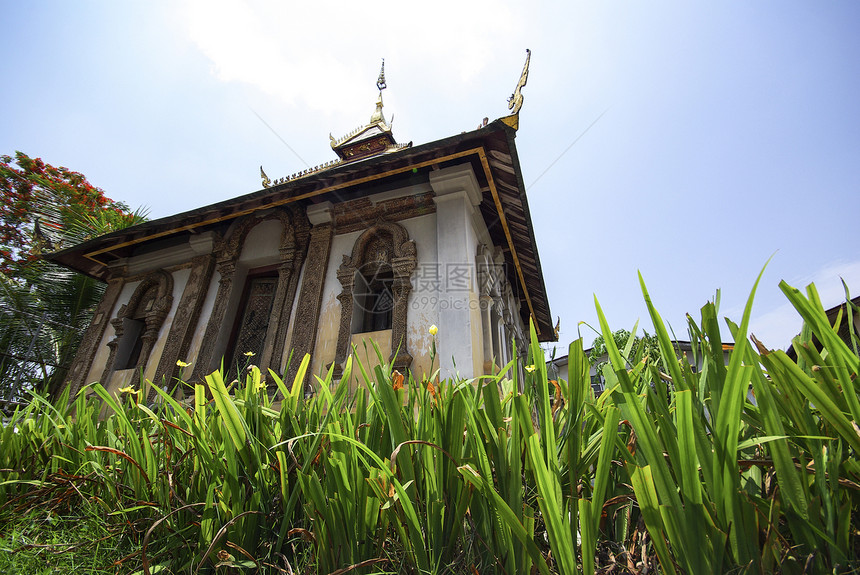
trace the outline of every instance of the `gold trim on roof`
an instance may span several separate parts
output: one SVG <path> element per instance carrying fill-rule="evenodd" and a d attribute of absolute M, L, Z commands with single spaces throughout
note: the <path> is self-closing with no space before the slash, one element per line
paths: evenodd
<path fill-rule="evenodd" d="M 523 98 L 521 90 L 527 83 L 530 58 L 530 50 L 526 49 L 527 56 L 522 73 L 514 92 L 508 100 L 508 107 L 514 115 L 518 114 L 523 104 Z"/>
<path fill-rule="evenodd" d="M 526 48 L 527 56 L 521 75 L 514 92 L 508 99 L 508 107 L 511 111 L 510 115 L 500 118 L 503 123 L 518 131 L 518 116 L 519 112 L 522 107 L 524 99 L 521 91 L 527 82 L 531 51 Z"/>
<path fill-rule="evenodd" d="M 536 317 L 531 299 L 525 280 L 521 265 L 514 245 L 513 240 L 495 183 L 484 148 L 480 147 L 477 151 L 486 175 L 493 200 L 506 238 L 510 249 L 513 262 L 529 309 L 530 315 L 534 323 L 537 335 L 541 335 L 540 325 Z"/>
<path fill-rule="evenodd" d="M 391 133 L 390 125 L 389 126 L 383 122 L 382 123 L 378 123 L 361 126 L 355 129 L 346 135 L 338 139 L 334 139 L 330 133 L 330 142 L 332 149 L 335 149 L 352 138 L 373 127 L 380 124 L 384 126 L 383 131 Z"/>
<path fill-rule="evenodd" d="M 518 131 L 518 114 L 514 114 L 500 118 L 500 120 L 513 129 Z"/>
<path fill-rule="evenodd" d="M 305 169 L 285 177 L 272 181 L 271 186 L 281 185 L 282 184 L 317 173 L 341 164 L 344 161 L 340 159 L 336 159 L 316 166 L 312 168 Z M 266 185 L 264 180 L 264 187 L 271 187 Z"/>
<path fill-rule="evenodd" d="M 317 190 L 267 203 L 265 209 L 284 205 L 372 181 L 475 154 L 480 159 L 496 209 L 512 258 L 523 293 L 538 335 L 540 335 L 540 329 L 513 239 L 496 186 L 484 147 L 480 146 L 444 156 L 352 180 Z M 174 228 L 83 254 L 84 257 L 99 265 L 107 267 L 106 263 L 93 257 L 121 248 L 184 231 L 191 231 L 196 228 L 240 217 L 262 209 L 260 205 L 255 207 L 208 219 L 203 221 Z M 341 163 L 340 160 L 329 163 Z"/>

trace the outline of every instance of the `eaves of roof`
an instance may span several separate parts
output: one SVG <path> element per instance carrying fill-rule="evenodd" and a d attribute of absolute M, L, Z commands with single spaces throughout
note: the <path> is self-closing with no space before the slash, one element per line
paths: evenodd
<path fill-rule="evenodd" d="M 52 261 L 104 281 L 110 277 L 110 264 L 130 254 L 132 250 L 152 242 L 205 231 L 245 215 L 279 206 L 298 203 L 304 205 L 342 198 L 361 197 L 375 184 L 407 179 L 417 174 L 464 162 L 471 162 L 482 190 L 481 213 L 494 242 L 504 247 L 509 279 L 523 302 L 522 317 L 533 317 L 540 341 L 555 341 L 552 320 L 514 139 L 515 131 L 499 119 L 485 127 L 418 146 L 353 162 L 335 163 L 330 167 L 257 191 L 196 209 L 150 221 L 92 239 L 48 256 Z"/>

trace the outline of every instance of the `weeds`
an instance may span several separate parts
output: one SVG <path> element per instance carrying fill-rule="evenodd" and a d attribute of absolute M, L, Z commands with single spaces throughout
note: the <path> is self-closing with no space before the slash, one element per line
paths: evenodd
<path fill-rule="evenodd" d="M 76 509 L 74 513 L 62 514 L 51 511 L 40 512 L 35 510 L 19 516 L 4 514 L 4 526 L 0 532 L 0 572 L 11 574 L 28 574 L 39 575 L 76 573 L 83 575 L 116 573 L 112 563 L 119 561 L 130 553 L 130 540 L 123 532 L 122 525 L 112 525 L 100 516 L 97 509 L 85 507 Z"/>

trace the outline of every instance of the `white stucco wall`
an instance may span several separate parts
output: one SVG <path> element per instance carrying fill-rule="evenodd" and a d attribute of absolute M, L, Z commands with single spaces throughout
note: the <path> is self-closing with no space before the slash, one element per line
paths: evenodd
<path fill-rule="evenodd" d="M 473 377 L 483 372 L 483 343 L 479 301 L 477 291 L 476 258 L 480 235 L 475 223 L 475 211 L 481 200 L 481 192 L 470 165 L 459 165 L 431 172 L 430 183 L 436 196 L 436 230 L 438 259 L 445 267 L 439 304 L 440 333 L 437 346 L 442 378 L 459 377 Z"/>
<path fill-rule="evenodd" d="M 283 227 L 279 219 L 270 219 L 262 222 L 253 227 L 246 236 L 238 262 L 247 269 L 278 263 L 279 259 L 279 247 Z"/>
<path fill-rule="evenodd" d="M 413 358 L 411 368 L 415 377 L 419 378 L 424 374 L 430 375 L 430 350 L 432 338 L 428 331 L 430 326 L 439 324 L 439 303 L 440 297 L 439 282 L 444 280 L 444 266 L 440 270 L 437 248 L 436 225 L 436 214 L 433 213 L 399 222 L 407 229 L 410 237 L 416 244 L 418 262 L 412 277 L 412 290 L 408 299 L 406 336 L 408 349 Z"/>

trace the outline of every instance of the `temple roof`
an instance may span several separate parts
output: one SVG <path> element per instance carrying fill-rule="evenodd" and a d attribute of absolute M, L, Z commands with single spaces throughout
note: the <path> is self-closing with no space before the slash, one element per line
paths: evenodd
<path fill-rule="evenodd" d="M 552 320 L 519 163 L 514 141 L 516 133 L 502 118 L 479 129 L 393 153 L 377 155 L 360 162 L 340 162 L 323 169 L 248 194 L 182 213 L 150 221 L 96 238 L 49 256 L 51 260 L 88 275 L 105 281 L 111 277 L 111 266 L 120 264 L 126 258 L 148 252 L 160 246 L 187 244 L 191 237 L 209 231 L 220 233 L 236 218 L 258 211 L 289 204 L 307 205 L 344 198 L 352 199 L 373 193 L 375 186 L 398 187 L 429 180 L 429 171 L 467 162 L 471 163 L 482 192 L 482 199 L 479 208 L 494 243 L 503 247 L 510 281 L 524 302 L 521 313 L 526 321 L 532 315 L 542 341 L 554 340 Z"/>
<path fill-rule="evenodd" d="M 513 113 L 472 131 L 414 147 L 396 144 L 382 112 L 381 90 L 385 88 L 384 67 L 377 84 L 380 94 L 371 122 L 338 140 L 332 138 L 332 147 L 342 158 L 273 182 L 261 171 L 264 186 L 261 190 L 186 212 L 154 220 L 98 237 L 68 249 L 46 256 L 51 260 L 95 278 L 108 281 L 114 268 L 128 258 L 172 246 L 187 245 L 196 236 L 210 231 L 221 235 L 233 220 L 251 213 L 289 204 L 307 206 L 327 201 L 336 202 L 370 195 L 381 188 L 392 189 L 429 181 L 429 172 L 467 162 L 471 164 L 481 190 L 480 212 L 495 245 L 503 247 L 510 282 L 522 301 L 521 315 L 526 322 L 533 317 L 540 341 L 555 341 L 555 335 L 519 162 L 514 142 L 522 98 L 520 92 L 528 74 L 528 57 L 510 107 Z M 359 150 L 366 142 L 380 146 L 385 141 L 385 149 Z"/>

